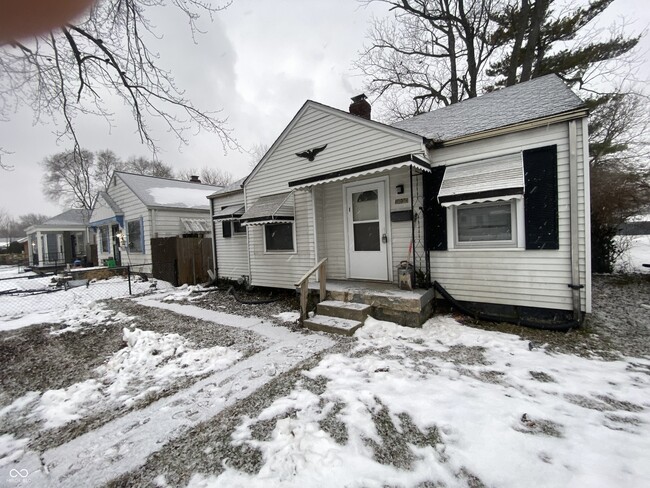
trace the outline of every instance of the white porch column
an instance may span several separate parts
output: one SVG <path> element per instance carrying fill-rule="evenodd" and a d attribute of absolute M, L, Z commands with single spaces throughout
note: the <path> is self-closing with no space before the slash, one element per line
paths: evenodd
<path fill-rule="evenodd" d="M 38 255 L 38 265 L 42 265 L 43 261 L 43 248 L 42 235 L 40 231 L 39 230 L 36 234 L 37 253 Z"/>

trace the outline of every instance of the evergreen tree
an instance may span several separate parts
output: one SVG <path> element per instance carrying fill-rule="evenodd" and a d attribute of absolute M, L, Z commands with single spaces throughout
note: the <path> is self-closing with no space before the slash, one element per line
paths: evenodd
<path fill-rule="evenodd" d="M 553 10 L 557 0 L 516 0 L 505 4 L 503 9 L 493 14 L 492 19 L 498 26 L 492 36 L 493 46 L 502 48 L 504 52 L 501 58 L 491 63 L 487 75 L 497 78 L 496 85 L 510 85 L 555 72 L 571 86 L 577 85 L 581 88 L 588 70 L 598 63 L 618 58 L 633 49 L 638 43 L 641 36 L 627 37 L 621 34 L 613 36 L 606 40 L 586 40 L 580 35 L 584 28 L 615 0 L 593 0 L 588 4 L 558 15 Z"/>

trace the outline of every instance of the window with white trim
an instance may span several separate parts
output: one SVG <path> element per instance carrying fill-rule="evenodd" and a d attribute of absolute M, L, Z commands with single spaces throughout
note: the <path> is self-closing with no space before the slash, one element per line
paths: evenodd
<path fill-rule="evenodd" d="M 101 247 L 100 251 L 104 253 L 110 253 L 110 243 L 109 226 L 105 225 L 100 227 L 99 232 L 100 230 L 100 247 Z"/>
<path fill-rule="evenodd" d="M 518 208 L 521 204 L 522 199 L 513 199 L 508 201 L 503 201 L 455 205 L 447 209 L 451 213 L 452 231 L 450 237 L 449 247 L 458 249 L 469 248 L 512 248 L 520 246 L 518 215 L 522 210 Z"/>
<path fill-rule="evenodd" d="M 265 251 L 270 252 L 280 251 L 287 252 L 293 252 L 295 249 L 294 244 L 293 223 L 273 223 L 264 225 L 264 233 Z"/>
<path fill-rule="evenodd" d="M 238 234 L 246 234 L 246 226 L 242 225 L 240 220 L 234 220 L 232 221 L 233 229 L 233 234 L 237 235 Z"/>
<path fill-rule="evenodd" d="M 142 225 L 142 221 L 139 219 L 127 221 L 128 243 L 128 248 L 130 252 L 134 252 L 143 253 Z"/>

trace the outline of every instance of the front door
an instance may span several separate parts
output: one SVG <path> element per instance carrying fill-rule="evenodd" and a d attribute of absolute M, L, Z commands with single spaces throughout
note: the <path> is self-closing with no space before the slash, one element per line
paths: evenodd
<path fill-rule="evenodd" d="M 388 242 L 386 224 L 386 185 L 385 180 L 368 183 L 350 184 L 345 186 L 346 202 L 348 277 L 354 279 L 364 279 L 385 281 L 389 279 L 388 264 Z"/>

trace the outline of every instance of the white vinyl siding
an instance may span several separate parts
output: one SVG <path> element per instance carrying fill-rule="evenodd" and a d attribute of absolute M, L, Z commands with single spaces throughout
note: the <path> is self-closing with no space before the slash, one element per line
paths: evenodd
<path fill-rule="evenodd" d="M 222 225 L 222 220 L 212 222 L 214 241 L 216 247 L 218 276 L 221 278 L 236 280 L 243 276 L 249 276 L 247 240 L 247 233 L 234 233 L 228 238 L 223 238 Z M 223 207 L 236 204 L 243 204 L 243 191 L 211 200 L 214 210 L 219 210 Z M 247 228 L 247 232 L 251 230 Z"/>
<path fill-rule="evenodd" d="M 253 225 L 247 226 L 251 274 L 251 283 L 256 286 L 265 286 L 283 288 L 294 288 L 294 284 L 301 278 L 306 271 L 314 265 L 315 255 L 315 248 L 313 240 L 313 225 L 311 205 L 311 195 L 309 191 L 296 191 L 294 194 L 295 224 L 295 252 L 266 252 L 264 246 L 264 225 Z"/>
<path fill-rule="evenodd" d="M 568 310 L 572 309 L 572 293 L 567 285 L 571 282 L 569 206 L 569 154 L 568 123 L 558 123 L 550 126 L 434 150 L 430 151 L 430 157 L 435 163 L 449 165 L 550 145 L 557 144 L 558 179 L 559 239 L 560 248 L 556 250 L 520 250 L 514 249 L 492 250 L 457 249 L 446 251 L 432 251 L 430 255 L 432 280 L 438 280 L 457 300 Z M 586 255 L 584 225 L 585 220 L 583 159 L 582 142 L 582 125 L 578 123 L 578 160 L 579 174 L 580 265 L 581 283 L 585 284 Z M 582 292 L 583 311 L 588 300 Z"/>
<path fill-rule="evenodd" d="M 288 182 L 308 177 L 345 169 L 410 153 L 421 153 L 423 149 L 422 138 L 388 128 L 382 128 L 362 119 L 356 120 L 327 109 L 315 106 L 308 106 L 270 156 L 249 180 L 246 185 L 247 208 L 259 196 L 289 191 Z M 327 148 L 316 156 L 315 161 L 311 162 L 296 155 L 297 153 L 327 144 Z"/>

